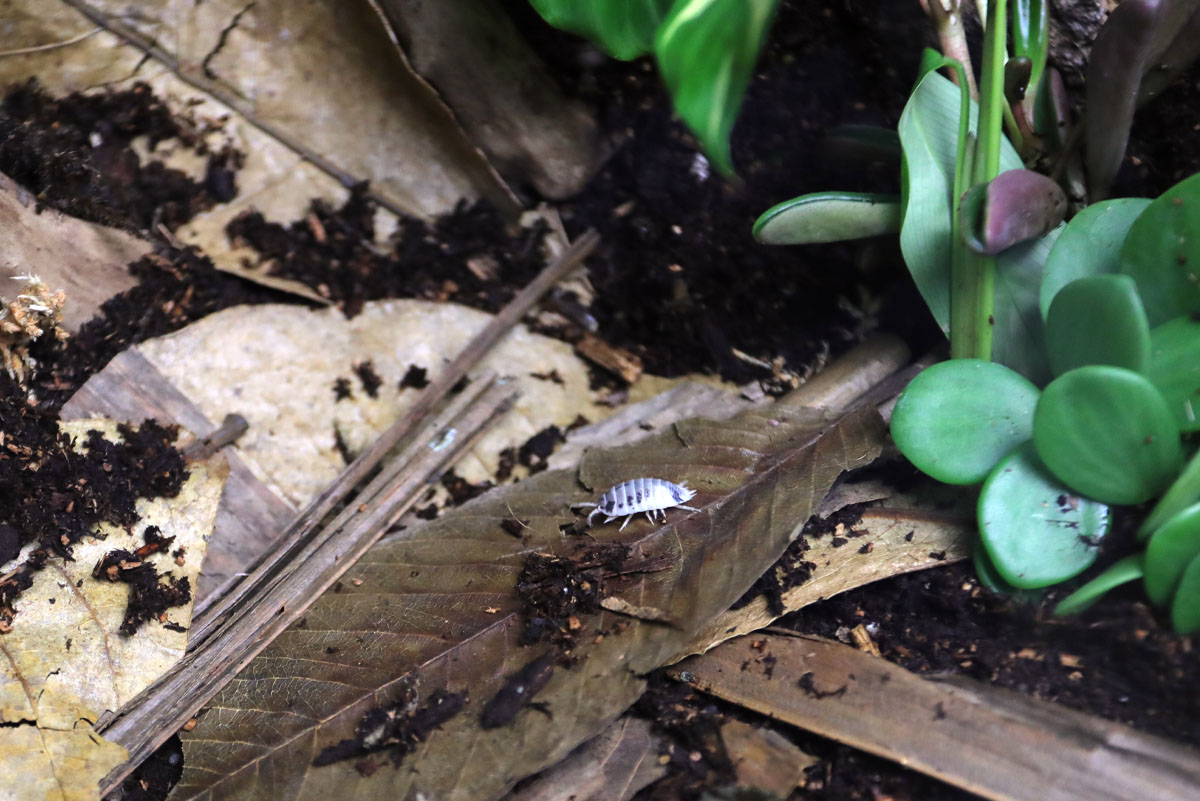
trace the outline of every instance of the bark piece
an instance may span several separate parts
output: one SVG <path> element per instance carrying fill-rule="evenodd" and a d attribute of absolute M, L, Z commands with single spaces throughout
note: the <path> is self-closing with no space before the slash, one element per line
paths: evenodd
<path fill-rule="evenodd" d="M 699 689 L 758 712 L 895 761 L 993 801 L 1125 801 L 1136 798 L 1176 801 L 1195 798 L 1200 782 L 1200 754 L 1191 749 L 1074 710 L 968 680 L 930 681 L 855 648 L 815 638 L 757 635 L 735 639 L 704 655 L 684 661 L 674 671 Z M 762 658 L 772 656 L 769 674 Z"/>

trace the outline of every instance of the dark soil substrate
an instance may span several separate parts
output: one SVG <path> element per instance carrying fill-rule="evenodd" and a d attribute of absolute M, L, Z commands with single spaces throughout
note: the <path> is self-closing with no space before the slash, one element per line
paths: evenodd
<path fill-rule="evenodd" d="M 557 207 L 572 235 L 595 226 L 603 243 L 588 265 L 598 297 L 590 310 L 605 341 L 638 354 L 649 371 L 668 376 L 703 370 L 739 382 L 760 378 L 776 389 L 857 341 L 877 323 L 923 350 L 939 338 L 890 240 L 797 249 L 759 247 L 748 234 L 757 214 L 787 197 L 822 189 L 897 191 L 897 165 L 844 164 L 822 148 L 823 132 L 840 123 L 896 124 L 923 45 L 934 41 L 915 1 L 849 0 L 840 3 L 784 2 L 733 140 L 738 183 L 708 174 L 691 138 L 671 116 L 666 97 L 649 61 L 624 64 L 596 58 L 592 49 L 539 23 L 524 0 L 505 0 L 569 92 L 595 105 L 615 152 L 582 196 Z M 808 608 L 787 622 L 797 630 L 831 636 L 867 620 L 885 657 L 918 672 L 959 672 L 1198 745 L 1194 639 L 1175 636 L 1147 611 L 1135 588 L 1113 594 L 1080 620 L 1052 621 L 1039 606 L 1023 606 L 979 588 L 968 565 L 955 565 L 889 580 Z M 203 182 L 131 159 L 132 138 L 171 139 L 199 149 L 198 139 L 142 88 L 97 98 L 51 99 L 24 85 L 0 103 L 0 169 L 32 190 L 43 205 L 152 236 L 233 195 L 238 154 L 213 154 Z M 359 191 L 341 209 L 320 205 L 291 226 L 270 225 L 250 214 L 232 223 L 230 233 L 275 260 L 282 275 L 304 281 L 352 315 L 368 299 L 397 296 L 452 300 L 495 311 L 540 268 L 539 231 L 510 234 L 494 211 L 482 205 L 464 207 L 432 224 L 406 219 L 391 249 L 372 248 L 372 208 Z M 46 442 L 54 408 L 121 349 L 236 304 L 296 300 L 219 273 L 202 255 L 166 246 L 131 267 L 140 285 L 106 304 L 101 314 L 65 345 L 37 343 L 36 405 L 10 404 L 0 408 L 0 429 L 17 433 L 36 419 L 23 446 Z M 1200 140 L 1190 134 L 1200 118 L 1196 81 L 1186 80 L 1140 114 L 1118 194 L 1154 196 L 1200 165 Z M 639 707 L 673 736 L 675 774 L 646 797 L 681 797 L 730 774 L 710 731 L 724 715 L 751 716 L 662 681 Z M 843 746 L 789 730 L 799 744 L 822 759 L 798 799 L 966 799 L 967 794 Z M 777 594 L 786 581 L 802 581 L 807 570 L 801 549 L 757 591 Z M 162 752 L 149 785 L 160 787 L 178 775 L 178 750 Z M 734 349 L 778 366 L 767 371 L 735 356 Z M 16 505 L 41 497 L 31 487 Z M 570 339 L 580 332 L 569 328 L 551 332 Z"/>

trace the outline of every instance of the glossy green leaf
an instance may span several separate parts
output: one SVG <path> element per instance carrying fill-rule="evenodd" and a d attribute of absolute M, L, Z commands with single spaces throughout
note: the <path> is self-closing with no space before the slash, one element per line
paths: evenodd
<path fill-rule="evenodd" d="M 1008 583 L 993 564 L 982 541 L 977 539 L 973 548 L 972 559 L 977 578 L 983 586 L 994 592 L 1011 597 L 1020 601 L 1037 601 L 1044 593 L 1038 590 L 1021 589 Z"/>
<path fill-rule="evenodd" d="M 1171 619 L 1173 627 L 1178 634 L 1190 634 L 1200 630 L 1200 556 L 1196 556 L 1188 563 L 1180 578 L 1171 607 Z"/>
<path fill-rule="evenodd" d="M 1081 612 L 1093 604 L 1105 594 L 1116 587 L 1138 579 L 1143 576 L 1142 553 L 1127 556 L 1117 561 L 1095 578 L 1085 584 L 1060 602 L 1054 609 L 1055 615 L 1069 615 Z"/>
<path fill-rule="evenodd" d="M 1105 364 L 1129 369 L 1144 374 L 1150 365 L 1151 337 L 1149 327 L 1135 283 L 1126 275 L 1097 275 L 1077 279 L 1058 292 L 1051 306 L 1046 323 L 1046 344 L 1051 367 L 1056 376 L 1078 367 L 1094 364 Z"/>
<path fill-rule="evenodd" d="M 1061 288 L 1074 280 L 1085 276 L 1118 272 L 1121 247 L 1133 223 L 1152 201 L 1141 198 L 1122 198 L 1103 201 L 1084 208 L 1068 223 L 1055 243 L 1046 261 L 1045 272 L 1040 289 L 1039 305 L 1043 318 L 1047 315 L 1053 298 Z"/>
<path fill-rule="evenodd" d="M 1155 328 L 1150 332 L 1151 354 L 1147 376 L 1166 399 L 1183 431 L 1192 432 L 1200 430 L 1200 321 L 1191 316 L 1177 318 Z"/>
<path fill-rule="evenodd" d="M 666 16 L 674 0 L 531 0 L 532 5 L 550 25 L 585 37 L 616 58 L 624 60 L 634 59 L 652 50 L 659 25 Z"/>
<path fill-rule="evenodd" d="M 764 244 L 781 245 L 832 242 L 856 239 L 898 232 L 900 228 L 901 208 L 897 196 L 846 192 L 821 192 L 801 196 L 778 204 L 762 214 L 754 225 L 753 234 L 756 240 Z"/>
<path fill-rule="evenodd" d="M 963 240 L 972 250 L 980 254 L 995 255 L 1019 243 L 1045 235 L 1062 222 L 1067 206 L 1066 196 L 1058 184 L 1046 176 L 1029 170 L 1018 169 L 1003 172 L 990 182 L 973 187 L 963 196 L 960 207 Z"/>
<path fill-rule="evenodd" d="M 1031 74 L 1028 80 L 1028 86 L 1036 90 L 1046 63 L 1048 51 L 1050 4 L 1049 0 L 1014 0 L 1012 4 L 1012 40 L 1014 56 L 1029 58 L 1031 66 Z"/>
<path fill-rule="evenodd" d="M 956 359 L 933 365 L 922 372 L 911 381 L 896 403 L 891 420 L 892 437 L 901 451 L 918 469 L 945 483 L 967 485 L 983 481 L 1002 457 L 1032 435 L 1033 415 L 1038 397 L 1037 387 L 1012 370 L 996 363 L 965 359 Z"/>
<path fill-rule="evenodd" d="M 1147 596 L 1155 604 L 1161 606 L 1167 605 L 1187 564 L 1200 553 L 1200 502 L 1182 510 L 1155 531 L 1147 544 L 1145 554 L 1145 584 Z"/>
<path fill-rule="evenodd" d="M 730 151 L 730 137 L 737 113 L 779 0 L 678 0 L 660 27 L 655 42 L 655 51 L 662 75 L 670 91 L 676 111 L 698 138 L 713 164 L 726 174 L 734 173 Z"/>
<path fill-rule="evenodd" d="M 1200 173 L 1177 184 L 1151 203 L 1132 225 L 1120 253 L 1120 271 L 1133 277 L 1141 294 L 1150 324 L 1156 326 L 1179 316 L 1200 312 Z"/>
<path fill-rule="evenodd" d="M 1051 378 L 1044 337 L 1044 323 L 1038 305 L 1038 301 L 1046 260 L 1064 227 L 1060 226 L 1043 237 L 1016 245 L 996 256 L 996 277 L 994 318 L 995 326 L 992 354 L 994 360 L 1010 367 L 1036 383 L 1043 384 Z"/>
<path fill-rule="evenodd" d="M 1003 579 L 1017 588 L 1038 588 L 1058 583 L 1079 574 L 1096 560 L 1100 541 L 1110 528 L 1108 506 L 1078 496 L 1054 478 L 1040 461 L 1032 443 L 1026 441 L 999 462 L 984 483 L 977 507 L 980 535 L 991 561 Z"/>
<path fill-rule="evenodd" d="M 1200 500 L 1200 450 L 1196 450 L 1191 455 L 1187 464 L 1159 499 L 1150 513 L 1145 519 L 1138 531 L 1138 539 L 1144 539 L 1173 517 L 1195 502 Z"/>
<path fill-rule="evenodd" d="M 904 151 L 902 178 L 902 202 L 904 209 L 900 240 L 903 257 L 935 321 L 948 333 L 952 249 L 951 216 L 960 103 L 960 89 L 941 75 L 931 71 L 923 78 L 906 105 L 898 128 Z M 993 358 L 1034 379 L 1048 376 L 1038 299 L 1044 264 L 1061 226 L 1045 237 L 1010 248 L 996 258 Z M 1000 170 L 1021 169 L 1024 163 L 1006 139 L 1001 141 Z M 978 106 L 971 104 L 971 125 L 973 129 Z"/>
<path fill-rule="evenodd" d="M 1080 494 L 1108 504 L 1136 504 L 1149 500 L 1163 491 L 1182 467 L 1183 456 L 1178 429 L 1163 397 L 1145 377 L 1120 367 L 1090 366 L 1073 370 L 1052 381 L 1043 391 L 1034 416 L 1034 438 L 1039 456 L 1057 478 Z"/>

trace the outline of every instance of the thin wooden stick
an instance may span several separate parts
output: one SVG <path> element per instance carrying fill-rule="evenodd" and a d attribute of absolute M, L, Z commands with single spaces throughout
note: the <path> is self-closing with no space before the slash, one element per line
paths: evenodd
<path fill-rule="evenodd" d="M 421 423 L 433 409 L 545 294 L 575 268 L 592 252 L 600 239 L 594 230 L 588 230 L 552 264 L 546 268 L 494 317 L 488 324 L 423 392 L 410 409 L 350 464 L 334 482 L 302 511 L 279 537 L 276 546 L 268 550 L 256 565 L 248 566 L 250 575 L 199 612 L 193 622 L 189 648 L 194 650 L 233 609 L 274 573 L 278 566 L 304 546 L 330 512 L 377 467 L 381 460 Z"/>
<path fill-rule="evenodd" d="M 130 758 L 102 781 L 102 795 L 112 791 L 132 770 L 190 718 L 283 631 L 301 617 L 311 603 L 343 575 L 426 490 L 494 422 L 511 408 L 516 396 L 514 389 L 504 381 L 491 384 L 483 394 L 465 393 L 452 402 L 428 437 L 411 442 L 389 468 L 367 488 L 374 496 L 360 503 L 356 498 L 348 513 L 327 526 L 326 535 L 286 563 L 238 612 L 211 634 L 203 648 L 189 652 L 171 671 L 125 706 L 115 718 L 96 725 L 105 738 L 126 748 Z"/>

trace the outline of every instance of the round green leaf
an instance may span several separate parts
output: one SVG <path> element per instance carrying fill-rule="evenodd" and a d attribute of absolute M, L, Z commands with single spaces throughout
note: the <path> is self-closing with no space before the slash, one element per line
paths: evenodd
<path fill-rule="evenodd" d="M 1171 610 L 1172 627 L 1180 634 L 1190 634 L 1200 630 L 1200 556 L 1196 556 L 1184 569 L 1177 588 Z"/>
<path fill-rule="evenodd" d="M 1200 321 L 1190 316 L 1176 318 L 1155 328 L 1150 332 L 1151 354 L 1147 376 L 1163 395 L 1184 432 L 1200 431 Z"/>
<path fill-rule="evenodd" d="M 1127 556 L 1117 561 L 1095 578 L 1088 582 L 1057 604 L 1054 610 L 1055 615 L 1068 615 L 1080 612 L 1092 605 L 1111 589 L 1139 578 L 1143 576 L 1142 553 Z"/>
<path fill-rule="evenodd" d="M 898 196 L 829 191 L 804 195 L 778 204 L 762 214 L 753 226 L 753 234 L 756 240 L 765 244 L 780 245 L 835 242 L 900 232 L 901 208 Z"/>
<path fill-rule="evenodd" d="M 1123 198 L 1098 202 L 1085 208 L 1072 218 L 1055 243 L 1047 259 L 1040 289 L 1039 303 L 1043 319 L 1047 316 L 1051 302 L 1060 289 L 1072 281 L 1085 276 L 1118 272 L 1120 248 L 1133 223 L 1152 201 L 1141 198 Z"/>
<path fill-rule="evenodd" d="M 983 481 L 998 461 L 1015 446 L 1031 437 L 1033 414 L 1039 391 L 1030 381 L 1002 365 L 971 359 L 955 359 L 931 366 L 915 377 L 901 395 L 894 409 L 891 422 L 891 433 L 899 449 L 916 467 L 939 481 L 952 484 L 974 484 Z"/>
<path fill-rule="evenodd" d="M 1032 443 L 1024 443 L 1000 461 L 984 483 L 977 507 L 980 534 L 992 563 L 1002 578 L 1012 586 L 1025 589 L 1048 586 L 1073 577 L 1091 565 L 1097 557 L 1099 543 L 1110 527 L 1108 506 L 1075 495 L 1052 476 L 1040 462 Z"/>
<path fill-rule="evenodd" d="M 1034 415 L 1034 438 L 1039 456 L 1055 476 L 1078 493 L 1108 504 L 1137 504 L 1150 499 L 1162 492 L 1182 467 L 1183 455 L 1178 429 L 1163 397 L 1145 377 L 1120 367 L 1090 366 L 1073 370 L 1054 380 L 1043 392 Z"/>
<path fill-rule="evenodd" d="M 1153 533 L 1146 547 L 1145 556 L 1145 584 L 1147 596 L 1155 605 L 1166 606 L 1187 564 L 1200 553 L 1200 502 L 1179 512 Z"/>
<path fill-rule="evenodd" d="M 982 585 L 992 591 L 1012 598 L 1019 601 L 1035 602 L 1044 595 L 1044 591 L 1021 589 L 1013 586 L 1006 581 L 992 562 L 982 541 L 976 540 L 973 550 L 973 563 L 977 577 Z"/>
<path fill-rule="evenodd" d="M 1145 373 L 1150 362 L 1151 337 L 1148 323 L 1134 281 L 1126 275 L 1098 275 L 1077 279 L 1060 290 L 1051 305 L 1046 321 L 1046 344 L 1052 371 L 1057 376 L 1076 368 L 1092 364 L 1107 364 Z"/>
<path fill-rule="evenodd" d="M 1121 271 L 1133 277 L 1137 283 L 1151 325 L 1157 325 L 1179 316 L 1200 311 L 1200 173 L 1177 184 L 1151 203 L 1132 225 L 1120 253 Z"/>

